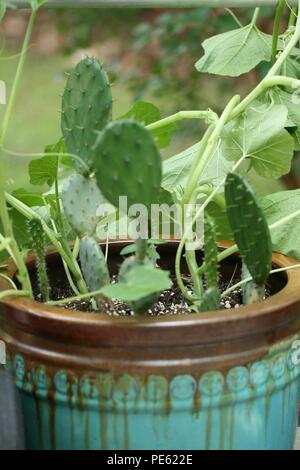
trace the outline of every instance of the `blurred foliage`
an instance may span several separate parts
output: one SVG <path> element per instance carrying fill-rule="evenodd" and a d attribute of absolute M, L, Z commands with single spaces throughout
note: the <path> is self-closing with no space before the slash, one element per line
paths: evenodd
<path fill-rule="evenodd" d="M 198 93 L 199 79 L 199 74 L 193 66 L 202 54 L 201 44 L 203 40 L 213 35 L 232 29 L 238 25 L 232 13 L 224 9 L 197 8 L 191 10 L 187 9 L 180 11 L 166 11 L 157 16 L 154 21 L 141 22 L 133 31 L 133 47 L 144 60 L 140 68 L 147 68 L 148 73 L 145 80 L 140 80 L 133 71 L 131 79 L 135 82 L 136 92 L 143 93 L 146 87 L 160 95 L 164 94 L 166 89 L 172 92 L 180 91 L 183 100 L 187 103 L 193 103 Z M 238 17 L 240 22 L 245 25 L 251 21 L 253 9 L 235 10 L 234 14 Z M 263 8 L 259 20 L 268 22 L 273 16 L 274 8 Z M 151 55 L 146 53 L 152 48 L 157 48 L 157 54 L 152 62 L 148 60 Z M 186 86 L 187 77 L 190 85 Z"/>
<path fill-rule="evenodd" d="M 72 30 L 72 34 L 67 34 L 68 40 L 64 47 L 66 53 L 71 52 L 78 48 L 86 48 L 90 46 L 95 36 L 114 35 L 115 31 L 126 30 L 128 33 L 128 28 L 133 27 L 140 19 L 143 12 L 139 9 L 122 9 L 121 13 L 119 9 L 102 9 L 96 10 L 92 8 L 61 8 L 48 10 L 55 19 L 59 33 L 68 33 Z"/>
<path fill-rule="evenodd" d="M 136 53 L 138 66 L 123 72 L 123 81 L 129 81 L 137 99 L 142 98 L 147 90 L 161 97 L 166 94 L 166 88 L 171 94 L 180 91 L 180 102 L 177 106 L 185 106 L 193 102 L 198 94 L 199 75 L 194 67 L 194 63 L 198 60 L 202 53 L 201 44 L 204 39 L 212 35 L 232 29 L 236 24 L 234 17 L 224 9 L 201 8 L 192 9 L 154 9 L 150 10 L 138 9 L 105 9 L 101 10 L 87 9 L 65 9 L 51 10 L 55 17 L 58 29 L 61 33 L 73 31 L 67 35 L 68 39 L 64 46 L 65 52 L 69 53 L 78 48 L 87 48 L 96 40 L 118 31 L 118 35 L 123 34 L 127 36 L 124 42 L 124 52 L 130 48 Z M 250 21 L 253 13 L 253 8 L 235 9 L 234 13 L 244 26 Z M 269 20 L 274 16 L 274 7 L 261 8 L 260 21 L 268 30 Z M 189 85 L 185 86 L 188 78 Z"/>

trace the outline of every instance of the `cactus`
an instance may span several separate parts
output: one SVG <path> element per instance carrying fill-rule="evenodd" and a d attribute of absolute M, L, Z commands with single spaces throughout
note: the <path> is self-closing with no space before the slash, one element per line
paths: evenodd
<path fill-rule="evenodd" d="M 218 281 L 218 250 L 216 238 L 216 231 L 215 226 L 209 216 L 205 215 L 204 228 L 204 260 L 206 267 L 206 278 L 207 284 L 209 288 L 213 288 L 217 287 Z"/>
<path fill-rule="evenodd" d="M 162 176 L 160 155 L 153 138 L 149 131 L 137 122 L 130 120 L 120 120 L 109 124 L 98 138 L 95 147 L 95 158 L 93 164 L 96 178 L 99 188 L 108 201 L 117 207 L 119 204 L 119 196 L 127 196 L 128 200 L 128 206 L 138 203 L 143 204 L 149 208 L 151 204 L 157 201 Z"/>
<path fill-rule="evenodd" d="M 80 240 L 80 248 L 79 252 L 81 268 L 87 285 L 90 292 L 98 290 L 105 285 L 109 284 L 110 280 L 110 277 L 104 255 L 100 247 L 95 239 L 91 237 L 85 237 Z"/>
<path fill-rule="evenodd" d="M 139 266 L 145 266 L 154 267 L 156 263 L 148 258 L 144 258 L 141 262 L 136 256 L 132 256 L 124 260 L 121 266 L 119 271 L 118 280 L 121 283 L 127 283 L 127 276 L 130 271 L 135 268 Z M 157 300 L 159 296 L 159 293 L 155 294 L 148 295 L 140 299 L 135 301 L 127 302 L 129 307 L 134 313 L 139 314 L 143 313 L 153 305 Z"/>
<path fill-rule="evenodd" d="M 86 234 L 92 235 L 95 231 L 98 220 L 96 213 L 99 206 L 103 200 L 102 196 L 95 181 L 93 179 L 87 178 L 81 175 L 75 174 L 68 178 L 63 184 L 61 194 L 62 203 L 65 215 L 72 228 L 74 229 L 76 233 L 82 236 Z"/>
<path fill-rule="evenodd" d="M 221 295 L 219 289 L 216 287 L 209 287 L 203 294 L 202 299 L 201 297 L 200 310 L 201 312 L 205 312 L 219 310 L 220 306 L 221 299 Z"/>
<path fill-rule="evenodd" d="M 263 212 L 259 206 L 253 191 L 246 181 L 237 174 L 229 173 L 226 179 L 225 190 L 225 194 L 228 218 L 243 261 L 253 279 L 256 292 L 254 296 L 248 292 L 247 299 L 256 299 L 260 287 L 260 299 L 264 290 L 264 286 L 272 265 L 272 243 L 269 228 Z"/>
<path fill-rule="evenodd" d="M 47 272 L 46 262 L 45 255 L 46 237 L 41 222 L 38 218 L 34 218 L 29 220 L 27 226 L 32 248 L 33 248 L 35 255 L 35 260 L 36 264 L 38 281 L 41 295 L 44 302 L 47 302 L 49 299 L 49 284 Z"/>
<path fill-rule="evenodd" d="M 265 287 L 264 285 L 260 285 L 256 284 L 253 280 L 243 285 L 242 289 L 243 299 L 243 304 L 245 305 L 254 303 L 264 299 L 265 295 Z M 250 274 L 246 265 L 243 262 L 242 267 L 242 280 L 250 277 Z"/>
<path fill-rule="evenodd" d="M 101 131 L 107 124 L 110 120 L 112 107 L 112 98 L 110 84 L 106 73 L 99 62 L 92 58 L 87 57 L 78 63 L 69 75 L 62 99 L 62 108 L 61 127 L 65 142 L 69 153 L 74 154 L 82 158 L 90 169 L 91 165 L 93 152 L 92 149 L 97 137 L 97 131 Z M 84 173 L 83 165 L 79 161 L 74 161 L 74 165 L 78 172 Z"/>

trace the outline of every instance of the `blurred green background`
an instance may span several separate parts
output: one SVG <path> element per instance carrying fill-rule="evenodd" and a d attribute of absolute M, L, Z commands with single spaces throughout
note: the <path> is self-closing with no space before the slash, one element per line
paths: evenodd
<path fill-rule="evenodd" d="M 136 99 L 150 100 L 160 108 L 163 116 L 184 109 L 204 109 L 211 106 L 217 112 L 223 109 L 225 102 L 235 93 L 243 94 L 258 81 L 263 68 L 237 79 L 228 79 L 201 75 L 194 69 L 194 64 L 202 54 L 201 42 L 211 35 L 232 29 L 236 24 L 234 18 L 224 9 L 197 8 L 199 9 L 165 10 L 155 9 L 139 10 L 51 9 L 40 11 L 35 27 L 23 78 L 6 144 L 7 148 L 15 152 L 26 153 L 42 152 L 46 144 L 55 143 L 60 136 L 60 98 L 64 85 L 66 72 L 85 55 L 92 55 L 103 61 L 113 83 L 114 115 L 119 117 L 126 112 Z M 16 55 L 20 49 L 29 13 L 24 10 L 10 10 L 1 24 L 2 51 L 0 59 L 0 79 L 5 81 L 9 93 L 17 62 Z M 7 174 L 7 185 L 10 190 L 20 186 L 28 187 L 27 166 L 31 156 L 6 156 Z M 198 140 L 202 130 L 200 122 L 191 122 L 180 126 L 169 148 L 164 151 L 164 157 L 174 154 Z M 267 32 L 272 31 L 273 8 L 263 8 L 259 19 L 260 27 Z M 247 24 L 253 12 L 252 8 L 235 11 L 243 25 Z M 267 186 L 262 182 L 262 193 L 278 189 L 278 184 Z M 0 106 L 0 120 L 3 115 L 4 106 Z"/>

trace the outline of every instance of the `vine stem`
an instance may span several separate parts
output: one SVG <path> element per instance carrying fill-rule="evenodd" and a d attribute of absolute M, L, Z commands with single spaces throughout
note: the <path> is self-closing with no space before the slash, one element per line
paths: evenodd
<path fill-rule="evenodd" d="M 135 241 L 136 251 L 136 256 L 138 261 L 143 262 L 145 258 L 146 257 L 148 244 L 146 239 L 141 238 L 137 238 Z"/>
<path fill-rule="evenodd" d="M 4 148 L 2 149 L 8 154 L 15 156 L 26 157 L 30 157 L 35 158 L 47 156 L 48 157 L 55 157 L 59 158 L 68 157 L 73 160 L 78 161 L 84 168 L 87 174 L 91 173 L 89 168 L 82 158 L 81 158 L 77 155 L 70 153 L 51 152 L 45 153 L 31 153 L 17 152 Z"/>
<path fill-rule="evenodd" d="M 289 42 L 269 71 L 265 77 L 257 86 L 233 111 L 230 119 L 234 118 L 244 111 L 250 103 L 254 100 L 269 87 L 280 85 L 287 86 L 291 86 L 286 83 L 299 83 L 297 86 L 299 87 L 300 81 L 296 80 L 293 82 L 293 78 L 276 76 L 280 71 L 282 66 L 288 57 L 290 53 L 297 44 L 300 39 L 300 15 L 298 14 L 296 25 L 294 33 Z M 298 0 L 298 11 L 300 11 L 300 0 Z"/>
<path fill-rule="evenodd" d="M 89 299 L 89 298 L 98 296 L 102 294 L 102 289 L 100 289 L 95 291 L 89 292 L 75 296 L 58 300 L 54 301 L 49 301 L 45 304 L 51 306 L 63 305 L 67 304 L 71 302 L 75 302 L 81 300 Z"/>
<path fill-rule="evenodd" d="M 278 75 L 273 75 L 275 76 L 271 76 L 263 81 L 248 95 L 235 107 L 230 116 L 229 120 L 233 119 L 245 111 L 247 107 L 263 93 L 268 89 L 273 87 L 280 86 L 284 86 L 289 87 L 295 89 L 300 89 L 300 80 L 291 77 L 287 77 Z"/>
<path fill-rule="evenodd" d="M 255 26 L 260 12 L 260 7 L 256 7 L 254 11 L 254 13 L 251 21 L 251 25 L 252 27 Z"/>
<path fill-rule="evenodd" d="M 205 119 L 209 122 L 216 122 L 219 116 L 214 112 L 209 109 L 205 111 L 180 111 L 172 115 L 150 124 L 145 127 L 149 130 L 153 131 L 163 127 L 183 120 L 190 119 Z"/>
<path fill-rule="evenodd" d="M 11 289 L 7 290 L 0 292 L 0 300 L 6 297 L 16 296 L 19 297 L 31 297 L 32 295 L 31 291 L 25 290 L 20 290 Z"/>
<path fill-rule="evenodd" d="M 13 196 L 5 192 L 5 197 L 8 203 L 29 220 L 35 217 L 40 220 L 44 230 L 50 241 L 56 248 L 58 252 L 62 258 L 66 263 L 73 275 L 77 283 L 80 292 L 85 293 L 88 291 L 86 284 L 83 278 L 77 261 L 73 256 L 69 256 L 61 244 L 58 240 L 55 233 L 45 222 L 40 216 L 29 207 L 17 199 Z"/>
<path fill-rule="evenodd" d="M 233 285 L 227 289 L 221 294 L 221 298 L 224 298 L 236 289 L 254 280 L 251 276 L 250 276 L 246 278 Z M 294 264 L 296 265 L 286 266 L 288 267 L 279 268 L 272 270 L 271 270 L 269 274 L 273 274 L 287 271 L 300 268 L 300 264 Z"/>
<path fill-rule="evenodd" d="M 276 63 L 277 50 L 279 34 L 280 34 L 280 29 L 282 18 L 284 11 L 286 3 L 286 0 L 279 0 L 278 6 L 277 6 L 275 18 L 274 23 L 272 39 L 272 63 Z"/>
<path fill-rule="evenodd" d="M 3 121 L 0 134 L 0 218 L 2 221 L 4 233 L 6 237 L 11 238 L 11 247 L 18 270 L 21 284 L 24 290 L 28 292 L 32 295 L 32 290 L 31 283 L 26 265 L 22 254 L 14 237 L 13 230 L 9 215 L 5 197 L 5 184 L 3 154 L 3 148 L 9 125 L 11 120 L 17 92 L 19 85 L 29 45 L 37 10 L 33 9 L 31 12 L 17 68 L 10 95 Z"/>
<path fill-rule="evenodd" d="M 276 229 L 297 217 L 300 217 L 300 210 L 298 210 L 282 218 L 270 225 L 269 224 L 269 229 L 271 232 Z M 233 254 L 237 253 L 238 249 L 237 245 L 232 245 L 232 246 L 221 252 L 218 256 L 218 262 L 222 261 Z M 205 270 L 206 267 L 204 263 L 199 269 L 198 271 L 201 275 Z"/>
<path fill-rule="evenodd" d="M 294 26 L 296 21 L 297 15 L 297 8 L 293 7 L 292 7 L 290 11 L 290 15 L 288 23 L 288 26 L 289 28 Z"/>
<path fill-rule="evenodd" d="M 195 155 L 195 167 L 193 167 L 193 173 L 190 174 L 189 182 L 186 188 L 183 200 L 183 204 L 187 203 L 191 200 L 199 182 L 199 179 L 202 173 L 211 157 L 214 150 L 216 144 L 219 139 L 220 135 L 232 112 L 232 111 L 240 100 L 240 95 L 235 95 L 230 101 L 227 105 L 224 111 L 217 122 L 217 123 L 207 140 L 207 144 L 202 155 L 202 144 Z"/>
<path fill-rule="evenodd" d="M 262 81 L 241 103 L 235 103 L 224 120 L 224 114 L 227 109 L 228 112 L 229 104 L 215 126 L 214 130 L 208 129 L 206 135 L 210 132 L 207 142 L 203 143 L 203 138 L 194 160 L 188 186 L 186 189 L 183 201 L 185 203 L 190 201 L 197 186 L 200 175 L 208 162 L 215 145 L 226 123 L 245 111 L 246 107 L 269 87 L 281 85 L 291 86 L 293 88 L 300 88 L 300 81 L 287 77 L 275 76 L 279 71 L 292 50 L 296 45 L 300 38 L 300 19 L 298 15 L 295 31 L 290 41 L 282 53 L 273 65 L 266 76 Z M 186 240 L 186 236 L 183 236 L 180 243 L 176 254 L 175 267 L 177 282 L 184 296 L 187 297 L 186 289 L 181 278 L 180 265 L 183 248 Z M 204 210 L 204 208 L 212 198 L 215 192 L 213 191 L 206 200 L 201 209 Z M 251 24 L 255 24 L 257 19 L 258 11 L 255 11 Z M 197 272 L 203 272 L 204 264 Z M 233 252 L 234 248 L 230 247 L 230 254 Z M 223 184 L 223 181 L 218 187 Z"/>
<path fill-rule="evenodd" d="M 175 269 L 176 279 L 179 287 L 184 297 L 189 301 L 193 300 L 193 297 L 187 294 L 187 290 L 182 280 L 181 276 L 181 272 L 180 265 L 183 249 L 187 239 L 187 234 L 189 233 L 198 217 L 203 214 L 205 209 L 208 205 L 214 198 L 217 194 L 220 188 L 225 184 L 226 176 L 215 188 L 210 194 L 198 210 L 194 216 L 191 222 L 183 235 L 181 239 L 176 253 L 175 264 Z M 236 170 L 244 160 L 246 157 L 244 154 L 233 167 L 231 171 L 236 171 Z M 198 274 L 201 274 L 206 270 L 202 267 L 206 265 L 204 263 L 198 270 Z"/>

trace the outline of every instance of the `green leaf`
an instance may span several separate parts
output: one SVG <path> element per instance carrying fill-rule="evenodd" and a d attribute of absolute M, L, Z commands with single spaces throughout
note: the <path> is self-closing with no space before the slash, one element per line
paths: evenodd
<path fill-rule="evenodd" d="M 12 193 L 13 196 L 25 204 L 30 207 L 37 206 L 43 206 L 46 204 L 43 195 L 43 193 L 36 191 L 29 191 L 23 188 L 15 189 Z"/>
<path fill-rule="evenodd" d="M 161 116 L 159 109 L 153 104 L 149 102 L 143 101 L 137 101 L 133 106 L 126 114 L 118 119 L 133 119 L 141 123 L 146 126 L 160 120 Z M 160 128 L 152 131 L 151 131 L 154 138 L 157 144 L 160 148 L 164 148 L 169 145 L 172 137 L 172 133 L 176 130 L 176 124 L 168 124 Z"/>
<path fill-rule="evenodd" d="M 284 217 L 299 210 L 300 206 L 300 189 L 295 190 L 284 191 L 268 195 L 261 199 L 260 204 L 267 218 L 268 223 L 271 224 L 278 221 Z M 296 259 L 300 260 L 300 216 L 298 216 L 278 228 L 271 231 L 272 241 L 274 250 Z"/>
<path fill-rule="evenodd" d="M 230 161 L 237 161 L 243 156 L 250 159 L 251 167 L 261 176 L 272 178 L 277 178 L 289 172 L 294 149 L 294 141 L 290 134 L 284 129 L 287 118 L 288 109 L 282 105 L 260 105 L 247 109 L 245 113 L 237 119 L 229 123 L 224 129 L 221 150 L 224 156 Z"/>
<path fill-rule="evenodd" d="M 296 129 L 292 131 L 291 134 L 294 140 L 295 150 L 296 151 L 300 151 L 300 129 L 299 127 Z"/>
<path fill-rule="evenodd" d="M 33 160 L 29 163 L 29 167 L 30 183 L 33 185 L 42 185 L 46 184 L 51 187 L 57 177 L 59 159 L 62 164 L 69 168 L 73 169 L 73 165 L 71 160 L 68 156 L 64 155 L 67 151 L 65 144 L 62 138 L 55 144 L 51 144 L 46 146 L 44 150 L 45 155 L 38 159 Z M 56 156 L 52 154 L 58 154 Z"/>
<path fill-rule="evenodd" d="M 290 77 L 299 79 L 300 77 L 300 64 L 297 59 L 290 57 L 288 57 L 284 65 L 285 69 L 285 75 Z"/>
<path fill-rule="evenodd" d="M 145 126 L 150 124 L 160 119 L 160 112 L 158 108 L 153 104 L 149 102 L 143 101 L 139 101 L 134 103 L 131 109 L 123 116 L 119 119 L 133 119 L 141 123 Z"/>
<path fill-rule="evenodd" d="M 160 148 L 164 148 L 168 147 L 171 141 L 173 132 L 175 132 L 177 128 L 175 124 L 168 124 L 155 130 L 152 130 L 151 132 L 157 144 Z"/>
<path fill-rule="evenodd" d="M 29 235 L 27 229 L 27 219 L 15 209 L 10 209 L 9 214 L 10 214 L 10 218 L 12 222 L 14 236 L 17 242 L 19 247 L 24 248 L 24 247 L 28 247 L 30 242 L 29 237 Z"/>
<path fill-rule="evenodd" d="M 176 188 L 185 186 L 192 162 L 197 151 L 199 147 L 199 144 L 195 144 L 182 152 L 164 161 L 162 165 L 163 172 L 162 187 L 166 190 L 172 193 Z"/>
<path fill-rule="evenodd" d="M 47 184 L 48 186 L 52 186 L 57 176 L 58 166 L 58 157 L 54 156 L 47 156 L 47 153 L 57 153 L 56 149 L 56 145 L 48 145 L 45 149 L 45 155 L 41 158 L 33 160 L 29 163 L 29 167 L 30 183 L 33 185 L 42 185 Z"/>
<path fill-rule="evenodd" d="M 164 161 L 163 162 L 163 172 L 162 187 L 166 190 L 172 193 L 175 190 L 179 188 L 184 188 L 186 185 L 192 163 L 199 147 L 199 142 L 180 153 Z M 224 177 L 230 169 L 232 165 L 229 164 L 217 147 L 215 153 L 201 176 L 201 180 L 208 182 L 212 182 L 216 184 Z"/>
<path fill-rule="evenodd" d="M 261 32 L 256 26 L 250 25 L 231 31 L 217 35 L 204 41 L 203 46 L 205 53 L 203 57 L 196 63 L 196 69 L 200 72 L 204 72 L 221 75 L 235 77 L 248 72 L 258 65 L 261 61 L 270 61 L 272 48 L 271 46 L 272 40 L 271 36 Z"/>
<path fill-rule="evenodd" d="M 299 107 L 300 98 L 298 93 L 290 93 L 277 87 L 269 90 L 266 93 L 266 94 L 259 100 L 269 105 L 276 104 L 283 105 L 287 108 L 288 112 L 287 121 L 286 119 L 285 127 L 294 127 L 300 125 L 300 105 Z"/>
<path fill-rule="evenodd" d="M 133 243 L 131 243 L 125 247 L 120 251 L 120 255 L 124 256 L 130 254 L 136 253 L 136 245 Z M 151 245 L 159 245 L 167 243 L 165 240 L 155 239 L 149 239 L 148 238 L 147 243 L 151 248 Z"/>
<path fill-rule="evenodd" d="M 147 296 L 170 288 L 172 285 L 168 272 L 153 268 L 143 266 L 139 266 L 129 271 L 126 277 L 127 281 L 126 283 L 118 283 L 103 287 L 100 292 L 108 298 L 126 301 L 135 301 Z"/>

